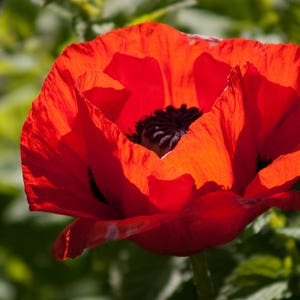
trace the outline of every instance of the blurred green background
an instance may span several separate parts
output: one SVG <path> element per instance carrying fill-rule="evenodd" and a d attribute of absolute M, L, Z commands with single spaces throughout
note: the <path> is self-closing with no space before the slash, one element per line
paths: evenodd
<path fill-rule="evenodd" d="M 99 248 L 87 251 L 79 259 L 56 263 L 51 256 L 51 247 L 56 236 L 71 219 L 44 213 L 29 213 L 24 194 L 20 169 L 19 140 L 21 128 L 32 101 L 39 92 L 44 79 L 55 59 L 69 43 L 91 39 L 114 28 L 151 20 L 167 23 L 183 31 L 222 37 L 242 36 L 268 42 L 294 42 L 300 45 L 300 0 L 234 0 L 230 1 L 216 0 L 159 1 L 155 0 L 79 0 L 61 1 L 39 0 L 0 0 L 0 300 L 59 300 L 130 299 L 159 300 L 196 299 L 188 259 L 162 256 L 151 254 L 126 241 L 114 242 Z M 209 264 L 219 300 L 236 299 L 256 300 L 300 299 L 300 213 L 283 213 L 272 209 L 251 224 L 238 239 L 224 246 L 208 251 Z"/>

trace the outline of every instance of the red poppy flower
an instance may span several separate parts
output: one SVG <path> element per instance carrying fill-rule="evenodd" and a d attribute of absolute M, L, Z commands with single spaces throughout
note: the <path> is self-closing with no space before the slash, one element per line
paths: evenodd
<path fill-rule="evenodd" d="M 31 209 L 73 216 L 77 219 L 61 233 L 54 245 L 54 254 L 57 260 L 77 256 L 86 248 L 98 246 L 107 241 L 127 238 L 152 251 L 175 255 L 190 255 L 202 249 L 226 243 L 236 237 L 249 222 L 272 206 L 284 209 L 300 209 L 300 194 L 293 187 L 300 175 L 300 86 L 299 82 L 300 48 L 295 45 L 271 45 L 243 39 L 207 40 L 195 35 L 184 34 L 166 25 L 154 23 L 146 23 L 113 31 L 90 42 L 71 45 L 60 55 L 46 79 L 41 92 L 35 101 L 24 125 L 21 140 L 22 165 L 26 192 Z"/>

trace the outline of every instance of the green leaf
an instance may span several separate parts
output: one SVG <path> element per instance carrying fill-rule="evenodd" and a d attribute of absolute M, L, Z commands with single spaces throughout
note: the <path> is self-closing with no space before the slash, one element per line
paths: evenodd
<path fill-rule="evenodd" d="M 300 241 L 300 228 L 298 227 L 290 227 L 288 228 L 280 228 L 276 229 L 276 233 L 277 233 L 285 237 L 295 239 L 298 241 Z"/>
<path fill-rule="evenodd" d="M 246 300 L 280 300 L 284 297 L 288 295 L 287 290 L 287 285 L 286 281 L 281 281 L 269 285 L 261 289 L 247 297 L 243 299 Z"/>
<path fill-rule="evenodd" d="M 276 281 L 284 282 L 287 287 L 287 280 L 292 273 L 292 265 L 284 259 L 283 260 L 275 256 L 269 255 L 261 255 L 259 256 L 254 256 L 247 260 L 240 263 L 233 272 L 231 276 L 226 281 L 218 295 L 218 300 L 243 300 L 247 297 L 254 296 L 254 291 L 262 291 L 264 294 L 264 289 L 273 285 Z M 259 298 L 262 299 L 266 298 Z"/>
<path fill-rule="evenodd" d="M 236 268 L 234 272 L 231 280 L 235 283 L 241 285 L 249 286 L 254 285 L 259 285 L 264 282 L 267 282 L 271 280 L 275 280 L 282 279 L 287 277 L 290 271 L 289 269 L 286 269 L 284 262 L 280 258 L 269 255 L 264 256 L 259 256 L 253 257 L 242 263 Z"/>

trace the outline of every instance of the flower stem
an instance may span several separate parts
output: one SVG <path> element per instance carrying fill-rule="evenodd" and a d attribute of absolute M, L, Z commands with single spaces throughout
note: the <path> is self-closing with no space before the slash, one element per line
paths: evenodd
<path fill-rule="evenodd" d="M 195 255 L 190 256 L 191 263 L 194 277 L 194 282 L 197 290 L 198 298 L 200 300 L 214 300 L 214 293 L 213 286 L 208 268 L 206 254 L 204 251 L 200 253 Z"/>

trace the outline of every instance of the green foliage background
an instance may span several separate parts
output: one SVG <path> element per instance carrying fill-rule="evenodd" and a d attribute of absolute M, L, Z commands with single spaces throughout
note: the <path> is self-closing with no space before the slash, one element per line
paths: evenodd
<path fill-rule="evenodd" d="M 223 37 L 242 36 L 270 42 L 294 42 L 300 44 L 300 0 L 188 0 L 184 1 L 168 0 L 76 0 L 62 1 L 40 0 L 0 0 L 0 300 L 93 300 L 128 299 L 161 300 L 196 299 L 188 259 L 155 255 L 147 252 L 126 241 L 116 242 L 88 251 L 78 259 L 55 263 L 51 255 L 51 247 L 56 236 L 70 219 L 43 213 L 29 213 L 24 194 L 20 170 L 19 141 L 21 127 L 32 101 L 39 92 L 43 81 L 55 59 L 68 43 L 91 39 L 114 28 L 145 21 L 154 20 L 167 23 L 183 31 Z M 247 228 L 239 238 L 228 244 L 208 252 L 209 265 L 217 294 L 217 300 L 238 299 L 255 300 L 300 299 L 300 213 L 284 213 L 271 209 Z"/>

